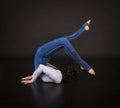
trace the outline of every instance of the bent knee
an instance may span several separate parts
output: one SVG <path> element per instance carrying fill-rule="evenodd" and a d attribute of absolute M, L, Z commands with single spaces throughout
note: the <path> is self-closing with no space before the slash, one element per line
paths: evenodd
<path fill-rule="evenodd" d="M 63 37 L 60 39 L 61 43 L 66 44 L 64 43 L 68 42 L 68 39 L 64 37 Z"/>

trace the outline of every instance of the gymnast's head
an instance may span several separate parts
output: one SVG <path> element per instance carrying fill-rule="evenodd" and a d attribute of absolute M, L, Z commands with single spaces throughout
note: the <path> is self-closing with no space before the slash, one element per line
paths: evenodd
<path fill-rule="evenodd" d="M 61 72 L 62 72 L 63 77 L 62 82 L 71 82 L 72 81 L 73 82 L 78 80 L 79 78 L 80 68 L 79 70 L 79 65 L 75 63 L 69 62 L 65 64 L 60 67 Z"/>

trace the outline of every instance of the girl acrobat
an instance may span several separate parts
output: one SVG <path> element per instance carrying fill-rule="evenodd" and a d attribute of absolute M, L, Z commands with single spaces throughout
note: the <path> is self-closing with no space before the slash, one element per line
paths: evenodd
<path fill-rule="evenodd" d="M 26 84 L 33 83 L 38 77 L 39 76 L 40 76 L 43 82 L 48 82 L 61 83 L 63 76 L 62 71 L 57 68 L 54 66 L 50 64 L 49 64 L 51 56 L 63 48 L 66 54 L 77 63 L 79 64 L 81 69 L 83 70 L 83 69 L 89 73 L 89 74 L 94 75 L 95 75 L 95 71 L 88 65 L 89 64 L 85 62 L 79 55 L 70 42 L 76 39 L 82 34 L 86 31 L 90 30 L 89 29 L 89 25 L 91 21 L 92 20 L 89 20 L 83 24 L 81 28 L 80 28 L 75 32 L 72 34 L 68 36 L 61 37 L 46 43 L 44 45 L 40 46 L 36 52 L 34 60 L 35 71 L 34 72 L 32 75 L 25 77 L 21 79 L 21 83 Z"/>

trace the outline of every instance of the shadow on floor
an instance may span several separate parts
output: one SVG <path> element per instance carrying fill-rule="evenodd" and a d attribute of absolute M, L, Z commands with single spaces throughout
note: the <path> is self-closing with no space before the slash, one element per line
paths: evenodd
<path fill-rule="evenodd" d="M 1 59 L 0 64 L 0 83 L 1 87 L 0 96 L 0 103 L 3 108 L 13 107 L 17 107 L 24 108 L 22 107 L 31 108 L 63 108 L 67 107 L 74 108 L 78 107 L 85 108 L 98 108 L 112 106 L 116 107 L 120 106 L 119 102 L 120 92 L 119 82 L 120 82 L 119 76 L 120 74 L 119 70 L 120 66 L 120 62 L 119 64 L 120 59 L 91 59 L 87 59 L 87 62 L 92 65 L 96 72 L 96 76 L 95 77 L 88 75 L 89 74 L 83 71 L 80 71 L 80 76 L 79 80 L 75 81 L 67 82 L 62 82 L 61 84 L 47 83 L 43 83 L 39 78 L 35 83 L 28 85 L 24 85 L 20 83 L 20 79 L 25 76 L 31 74 L 34 70 L 33 64 L 33 60 L 31 59 L 16 59 L 10 58 L 8 59 Z M 61 64 L 67 61 L 67 59 L 63 58 L 59 58 L 59 64 L 55 60 L 51 61 L 57 65 Z"/>

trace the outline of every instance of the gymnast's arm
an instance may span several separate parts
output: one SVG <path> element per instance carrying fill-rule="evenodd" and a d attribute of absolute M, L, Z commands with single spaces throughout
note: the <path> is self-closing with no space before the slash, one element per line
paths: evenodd
<path fill-rule="evenodd" d="M 82 69 L 86 69 L 84 70 L 88 71 L 89 74 L 95 75 L 95 73 L 93 69 L 82 59 L 74 48 L 70 42 L 66 39 L 66 41 L 64 43 L 64 50 L 66 54 L 78 63 L 82 66 Z"/>
<path fill-rule="evenodd" d="M 21 83 L 25 84 L 29 84 L 34 82 L 38 77 L 41 73 L 42 71 L 42 67 L 41 69 L 40 64 L 37 69 L 36 69 L 32 75 L 25 77 L 21 79 Z"/>

